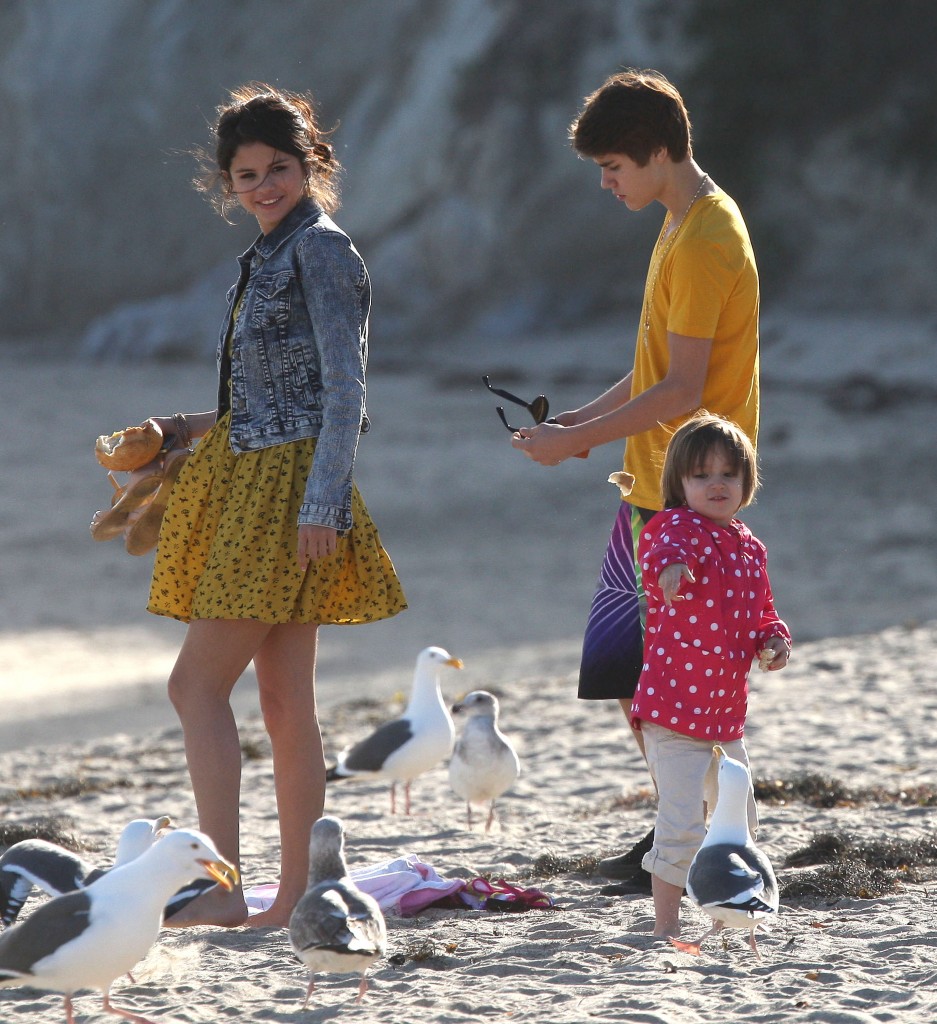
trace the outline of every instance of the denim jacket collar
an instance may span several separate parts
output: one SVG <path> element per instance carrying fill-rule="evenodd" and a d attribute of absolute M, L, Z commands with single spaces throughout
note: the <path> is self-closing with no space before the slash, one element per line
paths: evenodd
<path fill-rule="evenodd" d="M 249 260 L 256 252 L 263 260 L 267 259 L 289 240 L 294 233 L 308 223 L 316 220 L 324 213 L 315 201 L 305 196 L 268 235 L 258 235 L 251 247 L 242 255 L 241 260 Z"/>

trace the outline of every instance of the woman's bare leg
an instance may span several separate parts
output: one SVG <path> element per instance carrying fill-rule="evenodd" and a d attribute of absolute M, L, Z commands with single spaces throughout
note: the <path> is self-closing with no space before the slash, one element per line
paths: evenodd
<path fill-rule="evenodd" d="M 169 695 L 182 723 L 188 768 L 198 811 L 200 829 L 211 837 L 222 854 L 240 867 L 239 810 L 241 763 L 240 739 L 230 701 L 232 689 L 273 626 L 250 620 L 195 620 L 190 625 L 169 681 Z M 181 927 L 194 924 L 239 925 L 246 920 L 247 910 L 240 887 L 230 894 L 217 887 L 191 903 L 168 921 L 167 926 Z"/>
<path fill-rule="evenodd" d="M 281 871 L 277 897 L 269 909 L 250 918 L 247 924 L 257 927 L 285 927 L 295 904 L 305 891 L 308 875 L 308 851 L 311 826 L 323 813 L 325 790 L 325 763 L 316 709 L 314 680 L 317 636 L 316 624 L 289 623 L 273 626 L 254 656 L 261 706 L 272 749 L 280 838 Z"/>

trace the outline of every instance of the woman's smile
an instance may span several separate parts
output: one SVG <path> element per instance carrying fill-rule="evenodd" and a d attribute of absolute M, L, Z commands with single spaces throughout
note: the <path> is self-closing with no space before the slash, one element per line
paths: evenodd
<path fill-rule="evenodd" d="M 255 142 L 242 144 L 235 153 L 229 173 L 232 189 L 244 209 L 255 216 L 262 232 L 267 235 L 294 209 L 304 195 L 306 180 L 303 167 L 298 157 L 277 150 L 263 143 Z"/>

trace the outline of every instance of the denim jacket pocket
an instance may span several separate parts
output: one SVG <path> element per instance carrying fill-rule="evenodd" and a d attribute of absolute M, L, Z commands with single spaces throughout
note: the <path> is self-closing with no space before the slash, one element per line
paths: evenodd
<path fill-rule="evenodd" d="M 315 363 L 307 357 L 307 347 L 301 343 L 290 346 L 288 353 L 288 367 L 290 384 L 297 393 L 309 396 L 312 400 L 313 409 L 321 409 L 321 395 L 322 385 L 321 376 Z"/>
<path fill-rule="evenodd" d="M 275 274 L 259 278 L 255 286 L 255 296 L 251 316 L 252 323 L 259 328 L 275 325 L 285 325 L 289 322 L 291 281 L 293 274 L 289 269 Z"/>

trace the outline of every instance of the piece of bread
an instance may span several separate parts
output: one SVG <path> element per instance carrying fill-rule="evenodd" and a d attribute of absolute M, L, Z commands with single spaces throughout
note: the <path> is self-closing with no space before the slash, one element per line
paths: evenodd
<path fill-rule="evenodd" d="M 777 655 L 776 651 L 769 648 L 763 648 L 758 654 L 758 663 L 760 671 L 768 671 L 771 663 L 773 662 Z"/>
<path fill-rule="evenodd" d="M 631 494 L 635 481 L 635 479 L 633 475 L 624 471 L 621 471 L 610 474 L 607 481 L 619 487 L 622 497 L 627 497 Z"/>
<path fill-rule="evenodd" d="M 100 464 L 112 471 L 130 471 L 145 465 L 154 459 L 161 449 L 164 440 L 162 431 L 151 419 L 137 426 L 130 427 L 112 434 L 99 436 L 95 443 L 95 455 Z"/>

